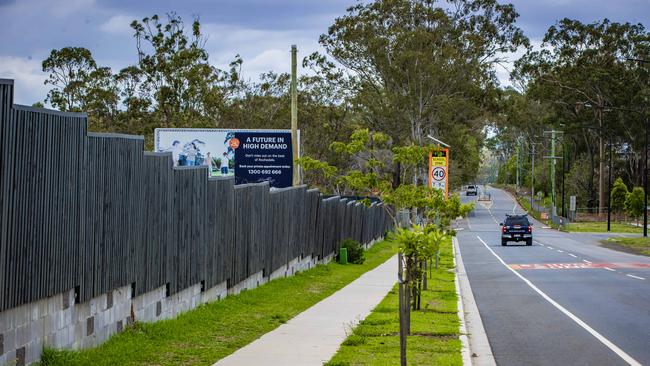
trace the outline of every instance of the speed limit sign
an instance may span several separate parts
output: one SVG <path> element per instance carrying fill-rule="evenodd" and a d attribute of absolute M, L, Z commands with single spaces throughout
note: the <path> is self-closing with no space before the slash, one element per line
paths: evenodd
<path fill-rule="evenodd" d="M 445 168 L 441 167 L 435 167 L 432 172 L 432 176 L 433 180 L 438 181 L 442 181 L 445 179 L 446 175 Z"/>
<path fill-rule="evenodd" d="M 448 194 L 448 149 L 445 148 L 431 151 L 429 157 L 429 186 L 434 189 L 438 189 L 444 192 L 445 196 Z"/>

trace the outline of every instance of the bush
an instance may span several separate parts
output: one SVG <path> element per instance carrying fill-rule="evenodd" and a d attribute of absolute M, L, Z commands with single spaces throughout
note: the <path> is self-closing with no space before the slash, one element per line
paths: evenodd
<path fill-rule="evenodd" d="M 341 247 L 347 249 L 348 261 L 350 263 L 356 264 L 360 264 L 364 263 L 365 259 L 365 251 L 362 245 L 358 241 L 351 239 L 345 239 L 342 243 Z"/>

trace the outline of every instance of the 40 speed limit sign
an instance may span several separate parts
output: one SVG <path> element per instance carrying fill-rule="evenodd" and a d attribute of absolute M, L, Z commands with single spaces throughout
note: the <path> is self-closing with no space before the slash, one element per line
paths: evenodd
<path fill-rule="evenodd" d="M 448 194 L 448 165 L 449 152 L 447 148 L 430 151 L 429 157 L 429 177 L 428 175 L 429 187 L 437 189 L 444 191 L 446 197 Z"/>

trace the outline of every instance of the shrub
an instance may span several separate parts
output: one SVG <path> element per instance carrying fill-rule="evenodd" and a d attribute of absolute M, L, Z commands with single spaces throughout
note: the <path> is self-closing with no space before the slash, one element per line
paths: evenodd
<path fill-rule="evenodd" d="M 356 264 L 360 264 L 364 263 L 365 259 L 365 251 L 362 245 L 358 241 L 351 239 L 345 239 L 342 243 L 341 247 L 347 249 L 348 261 L 350 263 Z"/>

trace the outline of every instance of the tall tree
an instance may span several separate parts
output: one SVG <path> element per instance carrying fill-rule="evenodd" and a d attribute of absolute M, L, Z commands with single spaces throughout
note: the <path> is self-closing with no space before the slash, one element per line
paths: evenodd
<path fill-rule="evenodd" d="M 66 47 L 58 50 L 52 50 L 48 58 L 42 62 L 42 70 L 49 74 L 45 82 L 46 85 L 52 85 L 53 87 L 48 93 L 46 100 L 54 107 L 64 111 L 82 111 L 84 108 L 84 102 L 86 98 L 88 83 L 92 73 L 97 69 L 97 65 L 91 53 L 88 49 L 80 47 Z"/>
<path fill-rule="evenodd" d="M 606 201 L 605 172 L 605 145 L 609 139 L 617 145 L 616 149 L 635 147 L 637 155 L 643 145 L 635 132 L 643 125 L 639 113 L 619 113 L 621 109 L 633 110 L 638 109 L 638 97 L 643 75 L 637 64 L 629 62 L 627 58 L 648 58 L 650 35 L 641 24 L 617 23 L 606 20 L 585 25 L 577 20 L 563 19 L 547 30 L 541 50 L 531 50 L 516 63 L 516 71 L 513 76 L 527 87 L 527 93 L 531 98 L 551 102 L 557 114 L 558 123 L 563 123 L 566 132 L 570 134 L 575 146 L 582 147 L 588 156 L 592 166 L 592 180 L 596 161 L 598 165 L 598 200 L 599 212 L 603 212 Z"/>
<path fill-rule="evenodd" d="M 357 78 L 355 104 L 365 125 L 374 130 L 390 134 L 397 144 L 412 142 L 423 146 L 428 133 L 445 140 L 457 149 L 456 155 L 452 154 L 452 163 L 459 163 L 454 156 L 475 156 L 468 162 L 477 161 L 485 113 L 493 106 L 495 94 L 495 76 L 493 66 L 497 63 L 502 52 L 513 51 L 527 42 L 520 29 L 514 25 L 517 14 L 511 5 L 502 5 L 492 0 L 481 1 L 461 0 L 440 1 L 428 0 L 378 0 L 368 3 L 361 3 L 349 8 L 346 15 L 337 19 L 326 34 L 321 36 L 320 42 L 329 55 L 351 72 Z M 462 151 L 466 141 L 473 141 L 472 151 Z"/>

